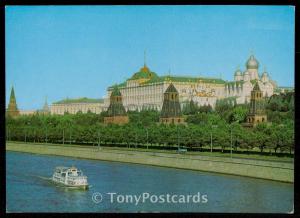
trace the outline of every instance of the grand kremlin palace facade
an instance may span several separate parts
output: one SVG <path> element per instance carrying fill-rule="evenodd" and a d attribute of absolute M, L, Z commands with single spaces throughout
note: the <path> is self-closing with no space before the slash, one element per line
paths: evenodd
<path fill-rule="evenodd" d="M 179 92 L 179 100 L 182 106 L 192 100 L 200 106 L 209 105 L 214 108 L 218 99 L 226 99 L 230 101 L 239 104 L 250 102 L 250 95 L 256 81 L 258 81 L 259 87 L 265 97 L 273 95 L 274 91 L 277 87 L 276 83 L 272 81 L 266 71 L 259 73 L 259 63 L 252 54 L 247 61 L 245 70 L 237 69 L 234 75 L 234 81 L 227 81 L 216 78 L 195 77 L 177 76 L 172 75 L 164 76 L 159 76 L 145 65 L 130 78 L 124 82 L 116 85 L 119 89 L 122 95 L 124 106 L 126 110 L 156 109 L 161 110 L 163 102 L 163 94 L 171 82 Z M 85 98 L 79 99 L 69 99 L 54 103 L 50 107 L 51 114 L 64 114 L 65 112 L 74 113 L 81 111 L 85 113 L 89 111 L 96 113 L 106 111 L 109 105 L 109 98 L 114 86 L 107 88 L 107 95 L 104 100 L 100 99 L 89 99 Z"/>

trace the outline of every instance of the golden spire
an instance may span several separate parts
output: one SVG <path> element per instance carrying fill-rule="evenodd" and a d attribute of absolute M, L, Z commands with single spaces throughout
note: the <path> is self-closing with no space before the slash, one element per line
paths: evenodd
<path fill-rule="evenodd" d="M 144 51 L 144 67 L 146 67 L 146 48 Z"/>

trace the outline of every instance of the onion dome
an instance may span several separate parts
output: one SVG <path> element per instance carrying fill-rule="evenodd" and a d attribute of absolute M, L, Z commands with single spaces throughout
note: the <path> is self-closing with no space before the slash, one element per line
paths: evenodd
<path fill-rule="evenodd" d="M 249 72 L 248 71 L 244 71 L 244 76 L 248 75 L 249 77 Z"/>
<path fill-rule="evenodd" d="M 266 68 L 264 68 L 264 72 L 262 73 L 262 77 L 268 77 L 268 72 L 267 74 Z"/>
<path fill-rule="evenodd" d="M 268 73 L 267 72 L 263 72 L 262 75 L 264 77 L 268 77 Z"/>
<path fill-rule="evenodd" d="M 259 63 L 254 56 L 255 55 L 251 55 L 247 62 L 246 61 L 246 65 L 247 69 L 258 69 L 259 65 Z"/>
<path fill-rule="evenodd" d="M 236 70 L 234 75 L 237 76 L 241 76 L 242 75 L 242 71 L 241 73 L 240 69 L 238 69 Z"/>

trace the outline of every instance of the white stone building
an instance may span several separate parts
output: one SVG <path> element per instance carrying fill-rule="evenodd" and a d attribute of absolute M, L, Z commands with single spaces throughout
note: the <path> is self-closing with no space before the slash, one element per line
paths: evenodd
<path fill-rule="evenodd" d="M 262 91 L 264 96 L 272 96 L 277 86 L 275 82 L 270 79 L 269 74 L 265 71 L 259 74 L 259 63 L 252 54 L 246 62 L 246 68 L 243 72 L 239 69 L 234 73 L 234 81 L 227 81 L 217 78 L 193 77 L 168 75 L 170 76 L 159 76 L 148 68 L 146 64 L 137 72 L 133 74 L 133 76 L 122 83 L 117 85 L 122 95 L 123 100 L 123 104 L 126 110 L 133 110 L 152 109 L 161 110 L 163 102 L 163 94 L 171 82 L 179 92 L 179 99 L 181 107 L 192 99 L 198 106 L 209 105 L 215 107 L 216 101 L 222 99 L 235 100 L 237 104 L 242 104 L 250 101 L 250 95 L 254 85 L 258 81 L 259 87 Z M 80 111 L 83 113 L 90 111 L 94 113 L 100 113 L 107 110 L 109 103 L 109 98 L 114 86 L 107 88 L 107 94 L 103 101 L 102 99 L 89 99 L 85 98 L 77 99 L 67 99 L 51 104 L 51 114 L 63 114 L 66 112 L 74 114 Z"/>
<path fill-rule="evenodd" d="M 124 107 L 128 110 L 140 110 L 143 108 L 151 108 L 161 110 L 163 99 L 163 94 L 171 82 L 179 92 L 179 99 L 182 105 L 191 99 L 200 106 L 207 105 L 214 107 L 218 99 L 235 98 L 237 104 L 242 104 L 250 101 L 250 94 L 256 81 L 258 81 L 260 89 L 263 91 L 264 96 L 272 96 L 277 84 L 271 80 L 267 72 L 265 70 L 260 77 L 258 70 L 259 68 L 259 63 L 252 54 L 246 62 L 246 69 L 243 74 L 239 68 L 234 75 L 234 81 L 225 81 L 221 79 L 215 78 L 176 76 L 159 76 L 153 72 L 145 65 L 127 81 L 117 85 L 122 93 Z M 108 87 L 107 96 L 110 96 L 113 87 Z M 106 98 L 104 104 L 109 106 L 109 98 Z"/>
<path fill-rule="evenodd" d="M 96 99 L 80 98 L 78 99 L 67 99 L 63 100 L 53 103 L 50 107 L 50 113 L 53 114 L 57 114 L 62 115 L 65 113 L 75 114 L 79 112 L 86 113 L 89 111 L 93 113 L 99 114 L 103 111 L 106 111 L 107 108 L 104 106 L 103 101 L 102 99 Z"/>
<path fill-rule="evenodd" d="M 275 82 L 271 80 L 265 69 L 260 76 L 258 71 L 259 67 L 259 63 L 252 54 L 248 60 L 247 59 L 246 66 L 246 70 L 242 73 L 240 69 L 236 70 L 234 77 L 234 81 L 225 83 L 225 88 L 224 97 L 236 97 L 237 104 L 241 104 L 246 102 L 250 102 L 250 95 L 254 85 L 258 80 L 259 87 L 262 92 L 264 97 L 268 97 L 274 94 L 274 90 L 275 90 L 277 86 Z"/>

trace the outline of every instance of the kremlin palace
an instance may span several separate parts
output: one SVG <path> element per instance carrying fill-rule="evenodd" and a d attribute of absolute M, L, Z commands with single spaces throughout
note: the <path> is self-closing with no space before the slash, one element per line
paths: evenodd
<path fill-rule="evenodd" d="M 110 103 L 110 97 L 115 87 L 121 92 L 123 105 L 126 111 L 131 110 L 135 110 L 150 109 L 161 110 L 163 105 L 164 94 L 171 83 L 178 92 L 178 97 L 181 108 L 192 100 L 199 106 L 210 105 L 213 109 L 219 99 L 227 100 L 231 103 L 237 104 L 250 103 L 251 92 L 257 83 L 265 98 L 273 95 L 278 88 L 276 84 L 270 77 L 266 70 L 259 72 L 260 63 L 252 54 L 245 63 L 245 69 L 238 69 L 234 72 L 233 81 L 228 81 L 218 78 L 195 77 L 168 75 L 160 76 L 151 70 L 146 64 L 137 72 L 124 82 L 107 88 L 107 96 L 103 99 L 91 99 L 87 98 L 69 99 L 65 99 L 54 103 L 48 108 L 45 102 L 44 110 L 52 114 L 58 114 L 62 115 L 66 112 L 74 114 L 80 111 L 83 113 L 91 112 L 97 114 L 108 110 Z M 25 112 L 20 111 L 20 114 L 27 114 Z"/>

